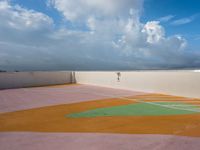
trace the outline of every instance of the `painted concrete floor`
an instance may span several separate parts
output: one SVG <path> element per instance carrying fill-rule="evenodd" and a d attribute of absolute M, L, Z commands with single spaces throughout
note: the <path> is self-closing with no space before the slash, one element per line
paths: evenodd
<path fill-rule="evenodd" d="M 100 149 L 109 150 L 174 150 L 181 149 L 199 150 L 200 144 L 200 99 L 196 99 L 173 96 L 153 93 L 147 93 L 135 91 L 131 91 L 116 89 L 86 85 L 62 85 L 60 86 L 53 86 L 33 88 L 12 89 L 0 91 L 0 150 L 41 150 L 45 149 L 52 150 L 102 150 Z"/>

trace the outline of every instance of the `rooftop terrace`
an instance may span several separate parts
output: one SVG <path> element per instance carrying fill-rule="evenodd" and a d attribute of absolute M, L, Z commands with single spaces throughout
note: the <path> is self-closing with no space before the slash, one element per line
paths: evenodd
<path fill-rule="evenodd" d="M 5 150 L 42 150 L 44 149 L 53 150 L 57 149 L 62 150 L 70 149 L 71 150 L 103 150 L 132 150 L 159 149 L 178 150 L 176 149 L 186 150 L 190 149 L 195 150 L 199 148 L 200 132 L 200 98 L 199 94 L 200 80 L 199 72 L 192 72 L 188 71 L 182 72 L 153 72 L 121 72 L 120 76 L 117 76 L 116 72 L 54 72 L 4 73 L 0 74 L 0 112 L 0 149 Z"/>

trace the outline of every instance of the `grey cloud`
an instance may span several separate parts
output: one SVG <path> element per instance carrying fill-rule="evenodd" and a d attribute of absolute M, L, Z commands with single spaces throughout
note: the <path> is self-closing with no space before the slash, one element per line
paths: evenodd
<path fill-rule="evenodd" d="M 4 2 L 4 6 L 0 4 L 0 20 L 2 20 L 0 24 L 0 69 L 15 70 L 99 70 L 117 70 L 140 69 L 158 69 L 181 68 L 199 67 L 200 65 L 199 52 L 187 51 L 187 42 L 183 37 L 175 35 L 170 37 L 166 37 L 164 28 L 156 21 L 150 21 L 144 24 L 139 21 L 140 15 L 134 12 L 142 9 L 137 0 L 130 0 L 131 3 L 137 2 L 138 5 L 128 11 L 126 17 L 112 16 L 103 18 L 99 18 L 95 15 L 91 16 L 91 9 L 89 8 L 88 14 L 84 14 L 84 20 L 78 20 L 87 25 L 91 31 L 72 30 L 62 27 L 64 28 L 54 29 L 54 23 L 51 18 L 44 14 L 27 10 L 18 6 L 12 6 L 8 3 Z M 92 20 L 88 26 L 88 20 L 92 18 Z M 77 16 L 82 14 L 75 12 Z M 8 23 L 14 23 L 14 26 Z M 12 16 L 17 13 L 16 17 Z M 64 13 L 64 9 L 60 12 Z M 130 7 L 130 5 L 125 6 Z"/>

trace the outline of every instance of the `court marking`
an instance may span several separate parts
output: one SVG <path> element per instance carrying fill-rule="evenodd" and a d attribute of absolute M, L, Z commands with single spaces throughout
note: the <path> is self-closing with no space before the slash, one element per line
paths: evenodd
<path fill-rule="evenodd" d="M 112 116 L 158 116 L 177 115 L 182 115 L 193 114 L 197 112 L 186 111 L 184 110 L 171 109 L 153 105 L 145 103 L 133 103 L 131 104 L 116 106 L 106 107 L 102 108 L 92 109 L 80 112 L 73 113 L 71 114 L 67 114 L 66 117 L 75 118 L 95 117 Z M 168 105 L 169 103 L 167 102 L 166 104 Z M 192 106 L 195 107 L 197 106 Z"/>
<path fill-rule="evenodd" d="M 109 94 L 105 94 L 101 93 L 102 94 L 95 92 L 91 92 L 90 90 L 90 92 L 82 90 L 77 91 L 79 92 L 83 92 L 84 93 L 91 94 L 91 93 L 96 95 L 109 96 L 113 98 L 117 98 L 127 100 L 138 102 L 143 103 L 145 103 L 158 106 L 172 109 L 181 110 L 189 111 L 194 112 L 200 113 L 200 109 L 198 110 L 195 109 L 181 108 L 174 106 L 167 106 L 160 104 L 152 102 L 147 102 L 144 100 L 140 98 L 136 99 L 132 98 L 122 97 L 121 96 L 117 97 L 114 95 Z"/>

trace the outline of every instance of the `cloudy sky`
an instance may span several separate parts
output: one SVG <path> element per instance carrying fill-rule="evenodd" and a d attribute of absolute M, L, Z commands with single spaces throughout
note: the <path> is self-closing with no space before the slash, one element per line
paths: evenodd
<path fill-rule="evenodd" d="M 0 0 L 0 70 L 27 70 L 25 71 L 34 70 L 122 70 L 145 69 L 177 69 L 200 68 L 200 0 Z"/>

